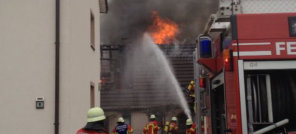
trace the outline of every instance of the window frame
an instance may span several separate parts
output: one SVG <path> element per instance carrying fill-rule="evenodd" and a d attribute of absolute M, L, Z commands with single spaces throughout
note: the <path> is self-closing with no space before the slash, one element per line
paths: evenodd
<path fill-rule="evenodd" d="M 92 11 L 90 11 L 90 46 L 93 50 L 94 52 L 95 50 L 95 19 L 94 15 Z"/>
<path fill-rule="evenodd" d="M 90 105 L 91 109 L 93 107 L 95 107 L 95 83 L 94 82 L 90 82 Z"/>

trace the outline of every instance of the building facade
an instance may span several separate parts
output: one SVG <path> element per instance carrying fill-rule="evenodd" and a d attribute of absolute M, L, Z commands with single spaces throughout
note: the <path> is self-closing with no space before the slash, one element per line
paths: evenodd
<path fill-rule="evenodd" d="M 65 134 L 74 133 L 86 124 L 86 114 L 89 108 L 95 106 L 100 106 L 100 95 L 99 91 L 100 71 L 100 9 L 98 0 L 28 0 L 24 1 L 14 0 L 2 0 L 0 3 L 0 65 L 0 133 L 28 133 L 35 134 L 39 133 L 48 134 L 56 133 Z M 59 54 L 58 59 L 56 47 L 59 42 Z M 60 4 L 58 13 L 56 1 Z"/>

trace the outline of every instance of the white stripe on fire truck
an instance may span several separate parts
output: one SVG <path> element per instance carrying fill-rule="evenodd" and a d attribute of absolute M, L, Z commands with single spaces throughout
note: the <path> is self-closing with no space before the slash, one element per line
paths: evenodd
<path fill-rule="evenodd" d="M 272 55 L 271 51 L 241 51 L 240 53 L 239 51 L 239 55 L 242 56 L 267 56 Z M 238 56 L 238 54 L 237 52 L 233 52 L 233 56 Z"/>
<path fill-rule="evenodd" d="M 272 43 L 268 42 L 261 42 L 257 43 L 239 43 L 239 45 L 269 45 Z M 231 45 L 236 46 L 237 46 L 237 43 L 234 43 Z"/>

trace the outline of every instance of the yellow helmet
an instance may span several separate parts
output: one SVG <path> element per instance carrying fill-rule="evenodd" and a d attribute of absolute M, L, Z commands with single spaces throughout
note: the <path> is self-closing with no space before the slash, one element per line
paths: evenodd
<path fill-rule="evenodd" d="M 186 120 L 186 125 L 192 125 L 193 123 L 192 118 L 191 120 L 190 118 Z"/>
<path fill-rule="evenodd" d="M 87 115 L 87 122 L 94 122 L 103 120 L 107 117 L 105 117 L 103 109 L 99 107 L 96 107 L 89 109 Z"/>
<path fill-rule="evenodd" d="M 119 120 L 116 122 L 124 123 L 124 119 L 121 117 L 117 119 Z"/>
<path fill-rule="evenodd" d="M 150 119 L 155 119 L 156 118 L 154 114 L 151 114 L 150 117 Z"/>
<path fill-rule="evenodd" d="M 173 121 L 177 121 L 177 118 L 176 117 L 172 117 L 171 120 Z"/>
<path fill-rule="evenodd" d="M 167 121 L 166 120 L 165 125 L 169 125 L 169 121 Z"/>
<path fill-rule="evenodd" d="M 191 79 L 190 84 L 194 85 L 192 84 L 194 84 L 196 83 L 192 80 Z"/>

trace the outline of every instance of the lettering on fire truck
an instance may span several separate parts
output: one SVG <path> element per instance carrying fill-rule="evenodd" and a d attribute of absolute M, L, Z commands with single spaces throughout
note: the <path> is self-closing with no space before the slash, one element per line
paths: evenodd
<path fill-rule="evenodd" d="M 296 55 L 296 42 L 277 42 L 275 43 L 276 49 L 276 55 L 280 55 L 284 52 L 282 51 L 285 51 L 287 55 Z"/>

